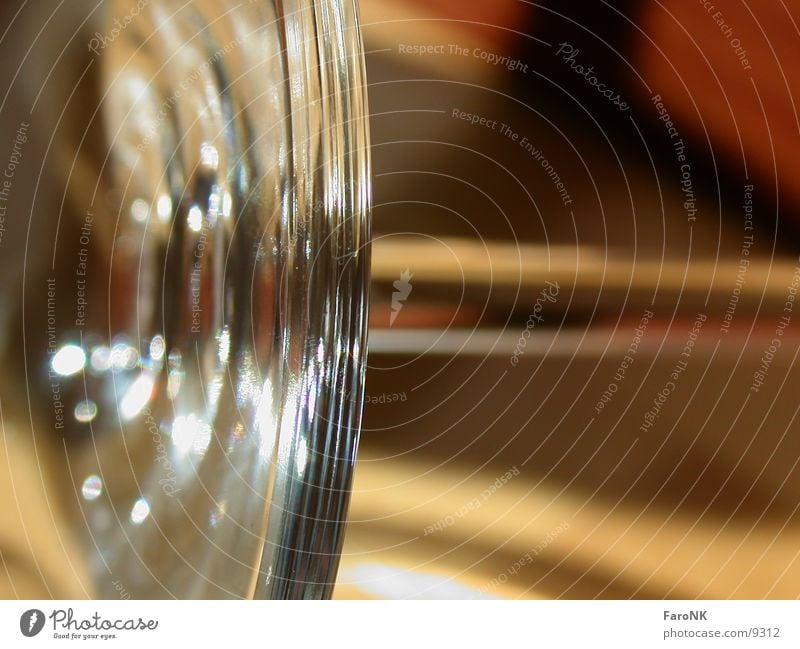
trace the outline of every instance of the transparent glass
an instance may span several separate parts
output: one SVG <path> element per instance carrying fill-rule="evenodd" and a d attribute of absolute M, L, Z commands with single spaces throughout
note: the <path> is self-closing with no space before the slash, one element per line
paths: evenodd
<path fill-rule="evenodd" d="M 338 564 L 360 424 L 365 360 L 370 204 L 369 151 L 363 53 L 354 0 L 149 0 L 108 1 L 89 43 L 99 82 L 92 123 L 101 125 L 101 153 L 86 163 L 88 140 L 64 162 L 73 221 L 56 241 L 53 264 L 60 282 L 53 334 L 42 347 L 27 351 L 41 404 L 48 402 L 55 383 L 64 407 L 62 429 L 72 490 L 72 519 L 81 534 L 94 597 L 210 598 L 320 598 L 330 596 Z"/>

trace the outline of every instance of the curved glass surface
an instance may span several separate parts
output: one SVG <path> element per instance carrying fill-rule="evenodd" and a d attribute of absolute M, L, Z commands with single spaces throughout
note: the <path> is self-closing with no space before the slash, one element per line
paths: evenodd
<path fill-rule="evenodd" d="M 131 597 L 189 597 L 317 598 L 330 596 L 336 572 L 361 417 L 369 259 L 369 163 L 363 56 L 354 0 L 198 1 L 108 2 L 103 27 L 95 34 L 99 83 L 96 112 L 105 140 L 96 178 L 71 199 L 82 206 L 72 235 L 57 239 L 56 270 L 81 281 L 63 294 L 67 314 L 44 348 L 27 351 L 44 366 L 43 394 L 56 382 L 64 406 L 63 431 L 71 479 L 78 496 L 73 514 L 81 527 L 96 597 L 119 597 L 120 583 Z"/>

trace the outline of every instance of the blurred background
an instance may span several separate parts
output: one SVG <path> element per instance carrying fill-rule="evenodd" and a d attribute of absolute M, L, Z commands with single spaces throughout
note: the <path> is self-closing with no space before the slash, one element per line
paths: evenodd
<path fill-rule="evenodd" d="M 346 597 L 797 597 L 798 592 L 798 370 L 798 316 L 792 309 L 798 266 L 797 68 L 790 62 L 800 43 L 796 2 L 562 2 L 362 1 L 372 119 L 375 211 L 371 336 L 365 424 L 338 594 Z"/>
<path fill-rule="evenodd" d="M 800 219 L 798 68 L 800 9 L 796 1 L 543 1 L 361 0 L 372 130 L 374 241 L 366 410 L 336 598 L 794 598 L 800 595 L 800 471 L 800 371 L 794 367 L 800 345 Z M 79 83 L 91 85 L 84 40 L 63 37 L 86 28 L 78 11 L 71 28 L 31 12 L 20 24 L 47 30 L 60 45 L 26 72 L 40 79 L 57 70 L 39 101 L 59 101 Z M 1 244 L 7 300 L 22 286 L 26 237 L 45 237 L 52 220 L 45 212 L 33 234 L 8 229 Z M 6 574 L 20 596 L 42 593 L 38 578 L 27 581 L 13 514 L 0 528 Z M 28 133 L 27 157 L 49 150 L 53 131 L 68 149 L 91 115 L 73 105 L 54 128 Z M 77 593 L 43 544 L 38 565 L 57 597 Z M 4 89 L 15 81 L 27 40 L 4 36 Z M 28 406 L 17 385 L 6 379 L 2 403 L 5 416 Z M 56 168 L 14 186 L 19 194 L 59 177 Z M 23 491 L 23 470 L 0 477 L 0 492 Z M 8 311 L 2 341 L 13 358 L 15 320 Z M 0 134 L 11 150 L 21 121 L 5 120 Z M 1 465 L 27 466 L 7 443 Z M 16 1 L 0 8 L 4 26 L 22 9 Z"/>

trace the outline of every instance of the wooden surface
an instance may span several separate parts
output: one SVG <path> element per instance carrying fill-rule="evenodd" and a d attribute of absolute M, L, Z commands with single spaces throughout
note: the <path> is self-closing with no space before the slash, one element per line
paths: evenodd
<path fill-rule="evenodd" d="M 643 510 L 599 499 L 584 499 L 524 474 L 505 484 L 481 506 L 460 517 L 455 515 L 497 478 L 492 469 L 466 476 L 450 467 L 362 455 L 357 475 L 352 512 L 335 598 L 410 598 L 453 597 L 550 598 L 554 597 L 651 598 L 795 598 L 800 596 L 800 530 L 772 520 L 736 522 L 711 514 L 700 518 L 655 507 Z M 438 532 L 425 536 L 426 527 L 453 514 L 457 522 Z M 531 552 L 535 560 L 515 570 L 514 564 Z M 570 525 L 565 532 L 553 532 L 566 522 Z"/>

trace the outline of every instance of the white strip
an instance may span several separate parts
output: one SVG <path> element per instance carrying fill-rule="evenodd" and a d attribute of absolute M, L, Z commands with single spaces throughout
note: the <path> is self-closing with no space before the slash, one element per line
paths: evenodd
<path fill-rule="evenodd" d="M 797 647 L 800 634 L 800 603 L 785 601 L 654 601 L 619 602 L 609 601 L 543 601 L 265 602 L 156 602 L 116 601 L 28 602 L 0 601 L 0 647 L 88 646 L 121 647 L 269 647 L 280 649 L 307 647 L 387 648 L 428 647 L 614 647 L 698 646 Z M 154 630 L 120 631 L 78 630 L 81 622 L 92 626 L 138 618 L 158 622 Z M 24 637 L 20 629 L 20 618 L 33 608 L 44 614 L 44 628 L 33 638 Z M 708 634 L 749 634 L 749 638 L 701 637 Z M 71 627 L 64 620 L 69 608 L 73 611 Z M 702 619 L 679 619 L 694 612 Z M 98 635 L 97 639 L 83 639 L 88 635 Z"/>

